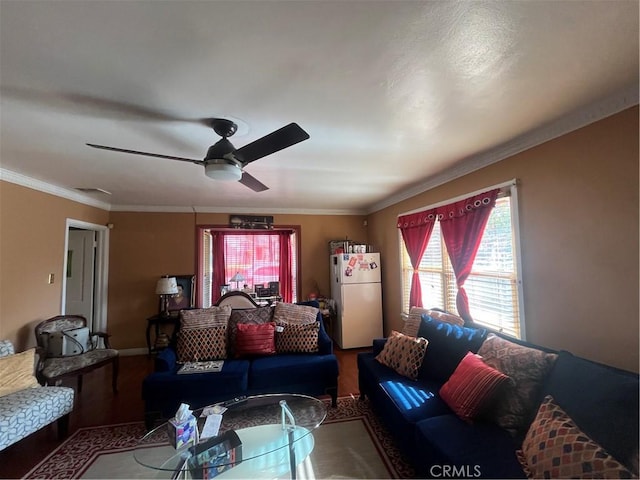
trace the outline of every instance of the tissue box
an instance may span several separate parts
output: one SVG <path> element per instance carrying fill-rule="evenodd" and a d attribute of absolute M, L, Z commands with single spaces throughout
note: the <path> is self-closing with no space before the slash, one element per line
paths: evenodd
<path fill-rule="evenodd" d="M 174 448 L 179 449 L 195 444 L 197 439 L 197 419 L 192 415 L 184 422 L 176 422 L 175 418 L 170 419 L 168 423 L 168 434 L 170 442 Z"/>

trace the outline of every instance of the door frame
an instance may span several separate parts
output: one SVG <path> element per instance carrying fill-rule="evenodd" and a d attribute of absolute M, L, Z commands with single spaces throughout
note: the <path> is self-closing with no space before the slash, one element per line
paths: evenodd
<path fill-rule="evenodd" d="M 62 280 L 61 313 L 63 316 L 66 312 L 66 269 L 68 258 L 69 232 L 70 228 L 77 228 L 85 230 L 91 230 L 96 232 L 96 247 L 94 281 L 94 324 L 92 329 L 98 331 L 106 331 L 107 327 L 108 274 L 109 246 L 109 226 L 99 225 L 70 218 L 66 218 L 66 225 L 63 258 L 63 267 L 61 276 Z"/>

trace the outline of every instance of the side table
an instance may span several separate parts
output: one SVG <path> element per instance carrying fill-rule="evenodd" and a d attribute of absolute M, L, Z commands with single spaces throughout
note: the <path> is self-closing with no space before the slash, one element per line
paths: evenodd
<path fill-rule="evenodd" d="M 160 334 L 160 329 L 161 325 L 172 325 L 173 329 L 171 335 L 174 334 L 179 322 L 179 316 L 177 315 L 164 316 L 160 314 L 157 314 L 148 318 L 147 319 L 146 335 L 146 339 L 149 355 L 157 350 L 152 346 L 151 341 L 151 330 L 152 326 L 155 326 L 155 336 L 154 343 Z"/>

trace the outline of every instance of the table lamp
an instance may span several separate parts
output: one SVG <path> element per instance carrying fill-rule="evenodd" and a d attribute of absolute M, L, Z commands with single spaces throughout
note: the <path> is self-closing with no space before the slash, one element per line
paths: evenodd
<path fill-rule="evenodd" d="M 239 290 L 239 284 L 240 282 L 244 282 L 245 278 L 243 278 L 245 277 L 238 272 L 228 281 L 232 282 L 236 282 L 236 290 Z"/>
<path fill-rule="evenodd" d="M 160 313 L 164 316 L 169 316 L 168 306 L 168 302 L 169 296 L 173 295 L 178 293 L 177 283 L 175 277 L 164 276 L 157 281 L 155 293 L 161 296 L 162 312 Z"/>

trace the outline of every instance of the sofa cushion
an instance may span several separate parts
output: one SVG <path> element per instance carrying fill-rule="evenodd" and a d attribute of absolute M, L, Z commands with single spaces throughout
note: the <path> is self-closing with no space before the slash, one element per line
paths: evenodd
<path fill-rule="evenodd" d="M 281 323 L 277 324 L 275 336 L 276 348 L 277 353 L 313 353 L 318 352 L 318 338 L 320 326 L 320 322 L 315 321 L 314 323 L 304 325 Z"/>
<path fill-rule="evenodd" d="M 552 395 L 555 400 L 571 418 L 581 430 L 638 476 L 638 461 L 640 412 L 639 397 L 639 378 L 638 374 L 597 363 L 575 356 L 567 351 L 558 352 L 558 357 L 543 388 L 543 395 Z"/>
<path fill-rule="evenodd" d="M 149 409 L 156 405 L 161 405 L 165 415 L 173 415 L 181 402 L 187 403 L 193 408 L 198 408 L 218 399 L 224 400 L 238 395 L 247 390 L 250 361 L 243 359 L 225 359 L 221 371 L 213 373 L 198 373 L 186 375 L 176 375 L 177 365 L 170 371 L 152 373 L 144 378 L 142 388 L 143 397 Z M 198 399 L 209 399 L 205 402 L 199 402 Z"/>
<path fill-rule="evenodd" d="M 249 388 L 255 391 L 272 392 L 282 392 L 284 387 L 314 383 L 331 385 L 335 383 L 338 373 L 338 364 L 335 355 L 314 355 L 281 354 L 271 356 L 255 358 L 251 363 L 249 375 Z"/>
<path fill-rule="evenodd" d="M 488 365 L 500 371 L 511 378 L 513 382 L 506 386 L 502 393 L 496 400 L 495 404 L 487 413 L 488 417 L 494 421 L 500 426 L 510 431 L 514 435 L 527 429 L 539 403 L 539 394 L 544 380 L 556 359 L 558 355 L 549 353 L 512 342 L 496 335 L 490 334 L 477 352 Z"/>
<path fill-rule="evenodd" d="M 239 323 L 246 324 L 262 324 L 271 322 L 273 318 L 274 308 L 269 306 L 254 308 L 246 309 L 233 309 L 228 324 L 228 345 L 228 356 L 233 357 L 235 354 L 235 349 L 237 326 Z"/>
<path fill-rule="evenodd" d="M 552 396 L 546 396 L 539 408 L 537 414 L 526 435 L 521 449 L 517 454 L 524 470 L 530 478 L 633 478 L 633 474 L 584 433 L 577 426 L 562 408 L 556 404 Z"/>
<path fill-rule="evenodd" d="M 463 420 L 473 420 L 482 410 L 496 395 L 504 384 L 509 381 L 509 377 L 485 364 L 479 356 L 469 352 L 462 360 L 452 375 L 439 391 L 440 395 L 447 405 Z"/>
<path fill-rule="evenodd" d="M 0 397 L 28 388 L 38 387 L 40 386 L 34 374 L 35 368 L 35 349 L 32 349 L 16 354 L 0 357 Z"/>
<path fill-rule="evenodd" d="M 304 324 L 311 324 L 316 322 L 317 316 L 319 309 L 312 306 L 287 303 L 281 302 L 277 302 L 274 309 L 273 320 L 277 323 Z"/>
<path fill-rule="evenodd" d="M 417 378 L 419 369 L 422 363 L 428 343 L 424 338 L 418 338 L 405 335 L 396 331 L 392 331 L 382 351 L 376 358 L 379 362 L 391 368 L 401 375 L 405 376 L 413 380 Z"/>
<path fill-rule="evenodd" d="M 227 325 L 232 309 L 228 306 L 201 309 L 185 310 L 181 311 L 181 325 L 178 333 L 177 348 L 177 356 L 179 362 L 201 361 L 223 359 L 227 357 Z"/>
<path fill-rule="evenodd" d="M 237 328 L 235 350 L 235 354 L 237 358 L 249 356 L 271 355 L 276 353 L 275 346 L 275 322 L 267 322 L 269 323 L 255 325 L 253 324 L 238 324 Z"/>
<path fill-rule="evenodd" d="M 417 446 L 418 465 L 421 474 L 429 478 L 488 478 L 492 479 L 505 478 L 526 478 L 522 468 L 517 459 L 515 452 L 518 446 L 509 433 L 492 423 L 475 422 L 471 425 L 453 414 L 449 414 L 425 419 L 417 423 L 414 441 Z M 449 469 L 447 474 L 445 468 Z"/>
<path fill-rule="evenodd" d="M 0 450 L 18 441 L 72 411 L 74 404 L 74 389 L 67 387 L 46 386 L 46 387 L 23 389 L 2 397 L 0 401 Z"/>
<path fill-rule="evenodd" d="M 419 375 L 420 378 L 429 379 L 445 382 L 451 375 L 467 352 L 477 352 L 487 335 L 487 330 L 463 327 L 434 319 L 423 314 L 418 335 L 428 340 L 429 346 L 425 355 Z"/>

